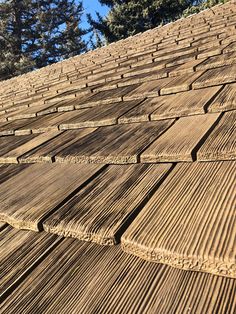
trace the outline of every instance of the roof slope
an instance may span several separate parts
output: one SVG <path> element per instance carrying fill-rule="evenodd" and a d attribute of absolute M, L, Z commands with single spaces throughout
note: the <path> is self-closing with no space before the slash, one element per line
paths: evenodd
<path fill-rule="evenodd" d="M 0 83 L 0 262 L 1 266 L 0 287 L 1 313 L 168 313 L 236 313 L 236 307 L 236 66 L 236 0 L 198 14 L 146 32 L 85 54 Z"/>

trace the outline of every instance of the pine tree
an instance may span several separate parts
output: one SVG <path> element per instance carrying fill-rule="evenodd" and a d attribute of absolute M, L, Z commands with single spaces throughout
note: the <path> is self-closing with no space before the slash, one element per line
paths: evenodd
<path fill-rule="evenodd" d="M 80 28 L 81 18 L 83 11 L 83 7 L 80 1 L 77 5 L 75 0 L 5 0 L 0 3 L 0 42 L 1 46 L 0 59 L 0 76 L 8 77 L 26 72 L 35 68 L 39 68 L 85 51 L 86 45 L 81 37 L 87 32 Z"/>
<path fill-rule="evenodd" d="M 113 42 L 152 28 L 176 19 L 182 16 L 184 10 L 200 1 L 186 0 L 127 0 L 129 1 L 121 0 L 99 0 L 101 4 L 109 6 L 110 10 L 107 16 L 103 18 L 97 12 L 97 20 L 93 19 L 90 14 L 87 17 L 92 29 L 96 29 L 101 36 L 105 37 L 107 43 Z"/>
<path fill-rule="evenodd" d="M 34 13 L 35 13 L 34 9 L 30 0 L 14 0 L 10 1 L 5 1 L 0 4 L 0 39 L 1 43 L 0 64 L 0 75 L 8 77 L 13 75 L 23 73 L 31 69 L 34 65 L 29 53 L 29 50 L 31 45 L 31 41 L 29 37 L 29 27 L 32 33 L 34 26 L 36 22 Z"/>
<path fill-rule="evenodd" d="M 186 17 L 192 14 L 198 13 L 203 10 L 210 8 L 218 4 L 222 3 L 223 4 L 230 0 L 201 0 L 203 1 L 198 1 L 198 3 L 196 3 L 192 6 L 188 8 L 183 12 L 183 16 Z"/>
<path fill-rule="evenodd" d="M 75 0 L 50 0 L 52 1 L 38 0 L 38 18 L 37 29 L 38 37 L 36 38 L 36 42 L 38 49 L 37 54 L 34 59 L 38 68 L 58 61 L 65 58 L 79 54 L 86 50 L 86 45 L 81 36 L 86 35 L 86 31 L 81 29 L 79 26 L 83 12 L 83 7 L 81 1 L 76 5 Z"/>

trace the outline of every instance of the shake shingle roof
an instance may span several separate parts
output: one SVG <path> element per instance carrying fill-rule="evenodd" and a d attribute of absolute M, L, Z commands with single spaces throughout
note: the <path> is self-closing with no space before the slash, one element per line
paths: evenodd
<path fill-rule="evenodd" d="M 1 266 L 0 287 L 1 313 L 167 313 L 235 313 L 236 307 L 236 89 L 236 1 L 230 1 L 225 4 L 87 53 L 0 83 L 0 262 Z"/>

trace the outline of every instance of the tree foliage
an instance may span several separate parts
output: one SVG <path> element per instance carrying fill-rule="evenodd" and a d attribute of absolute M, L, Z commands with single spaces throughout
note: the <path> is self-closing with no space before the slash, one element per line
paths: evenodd
<path fill-rule="evenodd" d="M 122 0 L 100 0 L 100 4 L 105 4 L 111 8 L 108 14 L 104 19 L 97 12 L 97 19 L 95 20 L 88 14 L 88 20 L 93 29 L 96 29 L 102 37 L 103 35 L 108 43 L 136 34 L 173 20 L 179 18 L 182 14 L 184 10 L 197 1 L 185 0 L 130 0 L 126 1 Z"/>
<path fill-rule="evenodd" d="M 0 42 L 1 46 L 0 59 L 0 75 L 8 77 L 26 72 L 34 68 L 39 68 L 85 51 L 86 45 L 81 37 L 87 32 L 79 27 L 83 11 L 83 7 L 80 1 L 77 5 L 75 0 L 5 0 L 0 3 Z"/>
<path fill-rule="evenodd" d="M 204 1 L 198 1 L 198 3 L 188 8 L 183 12 L 183 16 L 186 17 L 192 14 L 198 13 L 203 10 L 210 8 L 215 5 L 220 4 L 226 3 L 226 2 L 230 0 L 208 0 Z"/>

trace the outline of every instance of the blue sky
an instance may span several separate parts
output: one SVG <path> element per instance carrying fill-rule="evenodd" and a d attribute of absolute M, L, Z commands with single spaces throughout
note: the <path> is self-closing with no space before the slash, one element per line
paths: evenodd
<path fill-rule="evenodd" d="M 98 12 L 103 16 L 105 16 L 107 13 L 109 9 L 108 7 L 100 4 L 98 0 L 83 0 L 83 4 L 85 11 L 85 13 L 91 13 L 93 17 L 96 17 L 96 11 Z M 86 21 L 86 16 L 84 16 L 83 21 L 83 27 L 88 27 L 88 25 Z"/>

